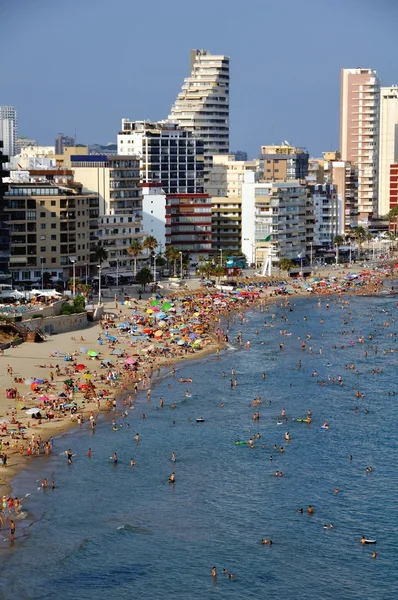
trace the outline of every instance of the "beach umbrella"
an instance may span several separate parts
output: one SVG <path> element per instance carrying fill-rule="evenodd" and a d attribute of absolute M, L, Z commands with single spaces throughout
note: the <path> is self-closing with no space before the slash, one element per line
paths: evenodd
<path fill-rule="evenodd" d="M 92 377 L 93 376 L 89 373 L 87 373 L 83 375 L 83 378 L 87 379 L 91 379 Z"/>
<path fill-rule="evenodd" d="M 164 333 L 160 330 L 157 330 L 154 334 L 155 337 L 161 337 L 163 334 Z"/>
<path fill-rule="evenodd" d="M 159 300 L 155 299 L 150 302 L 150 306 L 155 307 L 153 306 L 158 306 L 160 304 Z"/>
<path fill-rule="evenodd" d="M 69 379 L 66 380 L 65 379 L 63 383 L 70 385 L 72 385 L 74 383 L 73 380 Z"/>
<path fill-rule="evenodd" d="M 123 354 L 123 350 L 118 348 L 119 349 L 115 349 L 110 353 L 113 355 L 119 355 Z"/>
<path fill-rule="evenodd" d="M 43 395 L 39 397 L 39 401 L 44 402 L 48 402 L 49 400 L 49 398 L 47 396 Z"/>
<path fill-rule="evenodd" d="M 180 340 L 176 343 L 179 345 L 184 345 L 185 343 L 185 341 L 184 340 Z"/>
<path fill-rule="evenodd" d="M 163 327 L 161 328 L 167 327 L 167 323 L 165 321 L 161 321 L 159 324 L 159 327 Z"/>
<path fill-rule="evenodd" d="M 136 360 L 137 359 L 133 357 L 129 357 L 125 360 L 125 364 L 135 364 Z"/>
<path fill-rule="evenodd" d="M 153 310 L 152 309 L 148 309 L 145 311 L 149 314 L 152 314 L 153 312 Z"/>
<path fill-rule="evenodd" d="M 66 398 L 67 397 L 65 393 L 63 392 L 59 394 L 59 397 L 62 398 Z"/>
<path fill-rule="evenodd" d="M 88 385 L 86 384 L 82 384 L 80 385 L 79 386 L 79 390 L 87 389 L 88 387 Z"/>
<path fill-rule="evenodd" d="M 189 336 L 190 339 L 195 339 L 197 336 L 197 334 L 195 333 L 190 333 Z"/>
<path fill-rule="evenodd" d="M 25 380 L 25 384 L 28 385 L 32 385 L 30 384 L 34 383 L 34 379 L 32 378 L 28 378 L 26 379 Z"/>
<path fill-rule="evenodd" d="M 35 382 L 31 384 L 31 390 L 34 391 L 38 386 L 39 388 L 39 384 L 36 382 Z"/>
<path fill-rule="evenodd" d="M 98 353 L 92 350 L 88 350 L 90 351 L 87 351 L 87 355 L 91 357 L 97 357 L 98 355 Z"/>
<path fill-rule="evenodd" d="M 80 347 L 80 352 L 84 354 L 86 354 L 88 352 L 88 348 L 84 346 Z"/>
<path fill-rule="evenodd" d="M 113 342 L 116 342 L 117 340 L 118 339 L 112 336 L 108 336 L 108 339 Z"/>
<path fill-rule="evenodd" d="M 25 411 L 25 412 L 27 415 L 31 415 L 36 414 L 40 412 L 40 408 L 34 407 L 36 408 L 31 408 Z"/>
<path fill-rule="evenodd" d="M 79 364 L 76 366 L 76 370 L 80 371 L 85 369 L 87 367 L 83 364 Z"/>
<path fill-rule="evenodd" d="M 172 308 L 172 304 L 169 302 L 165 302 L 162 306 L 162 310 L 166 312 L 170 310 Z"/>

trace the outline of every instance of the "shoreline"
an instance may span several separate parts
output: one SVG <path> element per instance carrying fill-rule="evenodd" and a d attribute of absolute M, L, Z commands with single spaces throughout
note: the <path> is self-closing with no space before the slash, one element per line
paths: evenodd
<path fill-rule="evenodd" d="M 301 297 L 308 298 L 322 296 L 348 295 L 380 297 L 386 296 L 378 291 L 361 293 L 361 290 L 340 292 L 329 289 L 323 294 L 318 290 L 314 292 L 309 292 L 301 287 L 295 290 L 292 295 L 272 295 L 274 288 L 262 288 L 262 293 L 253 301 L 240 305 L 234 306 L 224 312 L 212 314 L 209 321 L 208 344 L 199 351 L 169 358 L 163 357 L 155 357 L 149 364 L 150 377 L 148 386 L 139 387 L 139 395 L 156 385 L 157 380 L 164 369 L 167 377 L 167 370 L 175 365 L 199 362 L 216 353 L 227 349 L 229 344 L 217 339 L 215 332 L 216 328 L 223 317 L 235 315 L 240 309 L 249 310 L 258 310 L 259 306 L 271 304 L 279 300 Z M 29 457 L 20 455 L 14 444 L 14 450 L 11 454 L 11 464 L 4 467 L 0 480 L 2 486 L 3 494 L 8 496 L 12 493 L 15 479 L 28 465 Z M 64 419 L 47 422 L 40 425 L 34 430 L 49 436 L 59 438 L 78 430 L 79 425 L 74 420 Z M 108 398 L 112 401 L 117 397 L 132 393 L 131 385 L 122 378 L 115 387 L 111 388 Z M 90 332 L 96 336 L 102 330 L 99 323 L 79 332 L 86 336 Z M 96 409 L 96 401 L 86 403 L 81 411 L 87 419 L 89 412 Z M 204 290 L 186 290 L 184 296 L 195 296 Z M 70 337 L 70 333 L 57 336 L 49 341 L 56 343 L 63 336 Z M 37 348 L 26 342 L 18 347 L 17 351 L 21 348 Z M 139 308 L 143 311 L 148 304 L 146 301 L 141 301 Z M 171 300 L 178 300 L 175 295 L 170 295 Z M 79 344 L 88 343 L 85 337 Z M 103 408 L 98 414 L 110 411 Z M 44 348 L 48 343 L 48 341 L 39 347 Z M 40 360 L 34 357 L 28 358 L 35 360 Z M 72 337 L 71 341 L 78 341 Z M 5 359 L 10 357 L 6 355 Z"/>

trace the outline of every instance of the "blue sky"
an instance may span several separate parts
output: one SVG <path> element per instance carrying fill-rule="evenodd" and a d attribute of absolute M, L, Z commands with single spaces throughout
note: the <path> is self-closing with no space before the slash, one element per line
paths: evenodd
<path fill-rule="evenodd" d="M 136 0 L 69 0 L 63 3 L 52 0 L 0 0 L 1 34 L 0 38 L 1 64 L 0 104 L 16 105 L 19 115 L 19 134 L 33 138 L 43 144 L 52 143 L 58 131 L 72 136 L 76 129 L 78 141 L 84 143 L 115 141 L 122 117 L 153 120 L 166 118 L 183 81 L 189 73 L 189 52 L 191 48 L 202 48 L 231 56 L 231 150 L 246 150 L 251 158 L 258 154 L 260 145 L 284 140 L 307 147 L 313 156 L 339 146 L 339 91 L 341 67 L 370 67 L 377 70 L 383 85 L 398 84 L 398 0 L 250 0 L 246 2 L 231 0 L 154 0 L 147 2 Z"/>

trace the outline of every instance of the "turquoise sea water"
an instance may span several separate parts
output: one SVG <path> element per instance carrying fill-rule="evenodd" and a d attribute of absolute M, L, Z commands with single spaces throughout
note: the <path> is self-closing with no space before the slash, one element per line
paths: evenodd
<path fill-rule="evenodd" d="M 329 311 L 315 299 L 294 300 L 294 312 L 274 305 L 269 313 L 249 312 L 245 323 L 231 325 L 230 342 L 241 327 L 244 341 L 251 339 L 251 349 L 239 348 L 179 368 L 175 377 L 161 378 L 153 388 L 151 405 L 143 395 L 118 432 L 113 432 L 109 415 L 92 435 L 86 427 L 55 441 L 54 456 L 36 461 L 15 480 L 15 495 L 30 493 L 23 504 L 34 521 L 26 537 L 17 539 L 13 549 L 1 549 L 0 598 L 15 599 L 138 599 L 145 600 L 215 598 L 236 599 L 390 599 L 398 596 L 397 444 L 396 435 L 398 391 L 397 354 L 382 351 L 391 348 L 398 350 L 395 299 L 352 298 L 349 306 L 331 302 Z M 258 431 L 262 434 L 254 449 L 233 443 Z M 56 490 L 36 490 L 42 477 L 55 480 Z M 305 416 L 308 408 L 312 411 L 312 424 L 299 423 L 292 419 Z M 376 546 L 360 546 L 361 535 L 377 539 Z M 70 447 L 76 455 L 69 467 L 62 452 Z M 238 386 L 230 389 L 231 367 L 237 371 Z M 277 425 L 282 408 L 286 408 L 288 423 Z M 178 384 L 178 376 L 193 377 L 193 384 Z M 251 401 L 260 394 L 264 404 L 254 409 Z M 304 353 L 300 345 L 308 332 L 312 335 Z M 261 537 L 273 539 L 273 546 L 261 546 Z M 355 341 L 361 335 L 374 337 L 361 345 Z M 115 466 L 109 458 L 116 451 L 121 461 Z M 213 565 L 219 568 L 216 583 L 210 575 Z M 259 408 L 261 420 L 254 423 L 251 415 Z M 176 474 L 175 486 L 166 481 L 173 470 Z M 222 573 L 224 567 L 236 578 L 229 581 Z M 344 387 L 327 379 L 343 377 Z M 354 397 L 357 389 L 366 394 L 364 400 Z M 157 410 L 160 395 L 168 406 Z M 308 504 L 314 505 L 314 516 L 306 513 Z M 290 431 L 291 442 L 284 441 L 284 432 Z M 282 478 L 273 476 L 276 469 L 285 473 Z M 171 451 L 176 453 L 177 463 L 171 463 Z M 140 442 L 135 444 L 134 433 L 140 432 Z M 346 370 L 345 365 L 354 363 L 355 370 Z M 329 432 L 319 427 L 327 420 Z M 324 530 L 324 524 L 332 523 L 335 528 Z M 372 550 L 378 551 L 377 560 L 371 558 Z M 283 455 L 272 447 L 285 447 Z M 204 417 L 205 423 L 196 423 L 196 417 Z M 381 369 L 383 373 L 371 374 L 371 369 Z M 90 460 L 86 454 L 90 446 L 93 454 Z M 263 320 L 276 326 L 265 328 Z M 187 389 L 192 393 L 191 399 L 184 396 Z M 131 456 L 137 464 L 130 468 Z M 280 335 L 281 329 L 293 335 Z"/>

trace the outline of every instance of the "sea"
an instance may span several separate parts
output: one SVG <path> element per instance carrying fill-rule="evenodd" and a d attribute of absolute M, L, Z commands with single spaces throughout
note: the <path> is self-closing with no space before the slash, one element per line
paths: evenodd
<path fill-rule="evenodd" d="M 14 480 L 14 495 L 23 498 L 24 520 L 16 520 L 17 536 L 13 546 L 0 547 L 1 572 L 0 597 L 9 600 L 148 600 L 245 599 L 346 600 L 357 599 L 390 600 L 398 597 L 398 483 L 396 427 L 398 422 L 398 309 L 394 297 L 307 298 L 290 298 L 291 310 L 279 300 L 266 311 L 246 310 L 245 320 L 229 323 L 229 347 L 219 355 L 179 365 L 174 376 L 167 370 L 153 383 L 150 403 L 144 391 L 126 418 L 112 412 L 102 418 L 93 434 L 87 425 L 55 439 L 53 455 L 35 460 Z M 260 433 L 253 448 L 234 443 Z M 40 483 L 45 476 L 56 488 L 42 490 Z M 295 421 L 311 411 L 312 424 Z M 72 464 L 68 466 L 65 452 L 70 447 L 74 455 Z M 360 545 L 361 536 L 376 540 L 376 544 Z M 236 342 L 238 329 L 250 348 Z M 174 485 L 167 482 L 172 471 L 177 475 Z M 179 383 L 179 377 L 193 379 L 192 383 Z M 112 429 L 112 418 L 117 418 L 118 432 Z M 263 402 L 254 408 L 253 400 L 259 396 Z M 271 539 L 272 545 L 261 545 L 262 538 Z M 1 530 L 0 535 L 7 539 L 8 527 Z M 164 398 L 165 408 L 159 408 L 159 397 Z M 309 504 L 315 509 L 311 516 L 307 511 Z M 257 409 L 261 419 L 252 420 Z M 118 464 L 110 459 L 117 452 Z M 283 439 L 288 430 L 291 440 Z M 280 417 L 285 408 L 286 420 Z"/>

